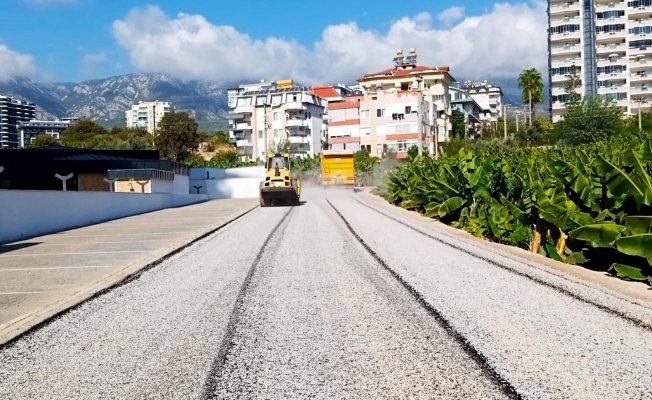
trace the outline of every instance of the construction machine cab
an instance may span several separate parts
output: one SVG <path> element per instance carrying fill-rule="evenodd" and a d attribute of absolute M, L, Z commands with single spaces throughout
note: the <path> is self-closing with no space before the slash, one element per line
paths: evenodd
<path fill-rule="evenodd" d="M 265 161 L 266 173 L 265 179 L 260 185 L 260 206 L 264 207 L 283 204 L 290 205 L 298 205 L 300 196 L 300 182 L 297 178 L 293 180 L 289 153 L 268 153 Z"/>

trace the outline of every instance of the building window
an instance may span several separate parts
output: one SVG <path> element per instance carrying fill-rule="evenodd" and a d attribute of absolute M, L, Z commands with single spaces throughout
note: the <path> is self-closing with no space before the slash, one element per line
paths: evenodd
<path fill-rule="evenodd" d="M 405 114 L 410 114 L 411 112 L 411 106 L 406 106 L 405 109 Z"/>
<path fill-rule="evenodd" d="M 409 90 L 409 84 L 407 83 L 401 83 L 401 90 L 406 91 L 404 90 Z"/>
<path fill-rule="evenodd" d="M 263 132 L 261 129 L 259 132 L 258 130 L 258 135 L 259 139 L 263 139 Z"/>
<path fill-rule="evenodd" d="M 385 109 L 377 109 L 377 117 L 384 117 L 385 115 Z"/>
<path fill-rule="evenodd" d="M 369 117 L 369 110 L 360 110 L 360 118 L 363 119 L 368 119 Z"/>
<path fill-rule="evenodd" d="M 279 114 L 278 112 L 274 112 L 273 115 L 273 119 L 274 121 L 278 121 L 279 119 Z"/>
<path fill-rule="evenodd" d="M 383 146 L 382 144 L 378 144 L 377 147 L 377 154 L 383 154 Z"/>

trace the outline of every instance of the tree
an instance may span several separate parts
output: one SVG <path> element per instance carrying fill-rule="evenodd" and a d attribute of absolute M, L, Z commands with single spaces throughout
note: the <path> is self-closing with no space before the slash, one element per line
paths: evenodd
<path fill-rule="evenodd" d="M 602 98 L 599 96 L 592 95 L 586 96 L 580 101 L 568 105 L 567 110 L 562 121 L 557 123 L 558 136 L 562 142 L 574 144 L 587 143 L 593 142 L 613 136 L 622 132 L 624 123 L 622 116 L 623 115 L 621 107 L 611 98 Z"/>
<path fill-rule="evenodd" d="M 565 86 L 565 93 L 569 95 L 570 101 L 571 103 L 581 100 L 581 95 L 576 91 L 582 86 L 582 82 L 580 74 L 580 69 L 574 64 L 571 65 L 569 75 L 566 75 L 567 79 Z"/>
<path fill-rule="evenodd" d="M 30 143 L 25 146 L 27 148 L 34 148 L 43 147 L 59 143 L 57 139 L 51 135 L 45 134 L 41 134 L 34 138 Z"/>
<path fill-rule="evenodd" d="M 224 131 L 219 131 L 215 133 L 213 143 L 216 144 L 230 144 L 229 133 Z"/>
<path fill-rule="evenodd" d="M 201 142 L 201 136 L 198 131 L 198 123 L 188 113 L 183 112 L 166 113 L 158 124 L 155 136 L 155 141 L 156 147 L 162 152 L 165 157 L 175 161 L 182 161 L 191 153 L 195 152 Z"/>
<path fill-rule="evenodd" d="M 100 135 L 107 135 L 107 130 L 94 120 L 88 119 L 85 118 L 71 124 L 61 135 L 61 143 L 66 146 L 90 148 L 94 148 L 93 138 Z"/>
<path fill-rule="evenodd" d="M 531 122 L 535 116 L 535 108 L 537 103 L 541 103 L 544 99 L 543 94 L 543 85 L 541 73 L 536 68 L 531 68 L 529 69 L 523 70 L 519 76 L 519 86 L 523 92 L 523 102 L 529 104 L 531 118 Z"/>
<path fill-rule="evenodd" d="M 452 116 L 451 120 L 452 124 L 452 138 L 464 138 L 466 133 L 466 127 L 465 116 L 463 112 L 453 108 L 452 112 Z"/>

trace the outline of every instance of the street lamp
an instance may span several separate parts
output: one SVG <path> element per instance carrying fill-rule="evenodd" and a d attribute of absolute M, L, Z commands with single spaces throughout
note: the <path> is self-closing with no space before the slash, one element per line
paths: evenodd
<path fill-rule="evenodd" d="M 417 76 L 416 79 L 417 85 L 418 103 L 417 116 L 418 120 L 417 129 L 418 153 L 419 156 L 422 156 L 423 152 L 422 133 L 422 121 L 423 117 L 422 112 L 422 87 L 421 85 L 423 80 L 422 76 Z"/>

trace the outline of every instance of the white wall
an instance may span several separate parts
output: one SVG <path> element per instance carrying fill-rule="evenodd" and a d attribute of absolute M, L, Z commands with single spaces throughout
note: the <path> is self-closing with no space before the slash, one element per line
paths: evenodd
<path fill-rule="evenodd" d="M 250 167 L 226 169 L 204 168 L 195 168 L 191 169 L 190 182 L 190 187 L 191 193 L 197 193 L 195 186 L 202 186 L 199 190 L 199 194 L 207 194 L 210 199 L 237 198 L 259 198 L 259 183 L 265 179 L 265 168 L 261 166 Z M 208 173 L 209 179 L 206 179 Z"/>
<path fill-rule="evenodd" d="M 174 176 L 172 193 L 179 194 L 186 194 L 190 193 L 189 182 L 189 176 L 176 174 Z"/>
<path fill-rule="evenodd" d="M 173 193 L 173 181 L 156 179 L 152 179 L 150 180 L 151 188 L 151 193 L 159 193 L 163 194 L 165 193 L 170 194 L 168 193 Z"/>
<path fill-rule="evenodd" d="M 5 243 L 39 235 L 47 234 L 119 218 L 158 210 L 166 208 L 186 205 L 208 200 L 207 195 L 188 195 L 96 192 L 77 192 L 4 190 L 0 190 L 0 243 Z"/>

